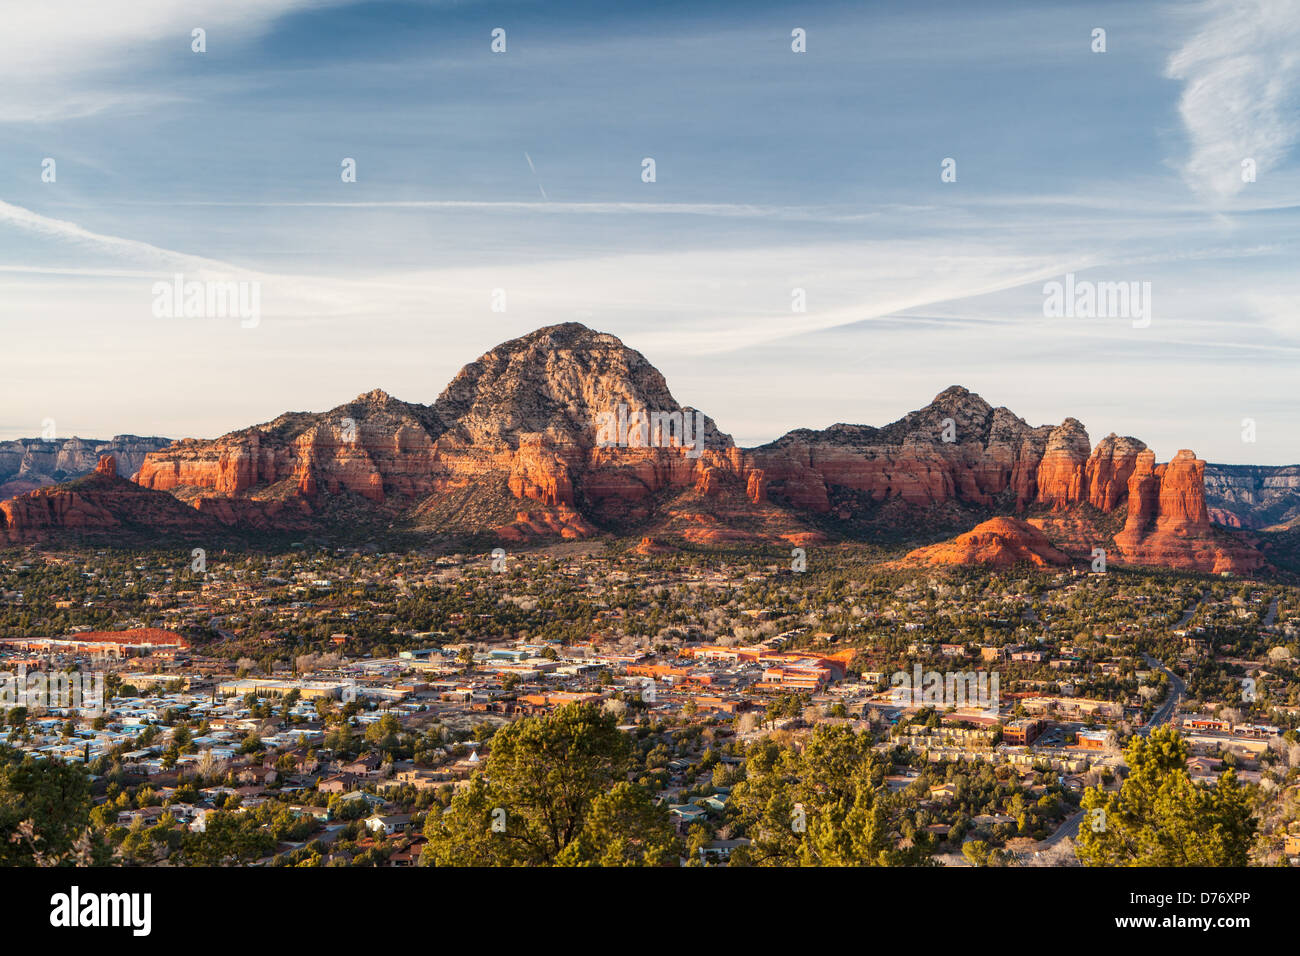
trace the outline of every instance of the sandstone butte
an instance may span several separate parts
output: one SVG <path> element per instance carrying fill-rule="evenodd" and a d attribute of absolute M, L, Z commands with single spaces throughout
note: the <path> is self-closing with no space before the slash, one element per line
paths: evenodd
<path fill-rule="evenodd" d="M 13 544 L 46 541 L 68 532 L 80 533 L 115 532 L 144 529 L 152 533 L 166 532 L 187 533 L 209 531 L 221 527 L 214 519 L 201 515 L 172 496 L 144 489 L 118 475 L 115 457 L 105 454 L 90 474 L 63 484 L 48 486 L 0 503 L 0 542 Z"/>
<path fill-rule="evenodd" d="M 775 541 L 807 544 L 825 540 L 829 521 L 854 522 L 887 508 L 905 528 L 912 515 L 956 508 L 964 515 L 1020 515 L 1037 525 L 1057 547 L 1081 557 L 1099 545 L 1115 549 L 1112 560 L 1197 570 L 1247 572 L 1264 564 L 1258 552 L 1209 523 L 1204 496 L 1203 463 L 1185 450 L 1161 466 L 1141 440 L 1109 435 L 1092 448 L 1084 425 L 1070 417 L 1058 426 L 1036 426 L 958 386 L 947 388 L 928 405 L 884 427 L 840 424 L 819 431 L 799 428 L 764 446 L 742 450 L 703 415 L 703 448 L 686 449 L 676 434 L 659 443 L 633 426 L 612 448 L 597 442 L 602 413 L 693 412 L 677 403 L 657 369 L 614 336 L 567 322 L 501 344 L 462 369 L 432 405 L 408 404 L 377 389 L 325 413 L 294 413 L 211 440 L 184 439 L 146 455 L 133 479 L 140 488 L 165 493 L 209 520 L 238 528 L 300 528 L 357 504 L 392 522 L 433 534 L 493 534 L 505 541 L 587 536 L 604 531 L 708 543 Z M 88 500 L 43 501 L 42 490 L 4 503 L 2 532 L 16 541 L 38 526 L 84 528 L 115 520 Z M 1124 529 L 1111 540 L 1098 519 L 1123 508 Z"/>
<path fill-rule="evenodd" d="M 984 522 L 951 540 L 913 550 L 896 564 L 905 567 L 919 567 L 939 565 L 983 565 L 1004 569 L 1023 562 L 1041 568 L 1070 564 L 1070 556 L 1054 547 L 1042 531 L 1022 520 L 1013 517 L 999 516 Z"/>

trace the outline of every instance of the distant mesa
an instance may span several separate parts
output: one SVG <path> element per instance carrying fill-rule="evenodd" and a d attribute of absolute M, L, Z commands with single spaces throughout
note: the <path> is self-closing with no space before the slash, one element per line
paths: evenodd
<path fill-rule="evenodd" d="M 1211 463 L 1206 465 L 1204 478 L 1209 515 L 1212 521 L 1226 527 L 1250 529 L 1282 529 L 1294 525 L 1300 518 L 1300 465 L 1277 466 L 1221 465 Z"/>
<path fill-rule="evenodd" d="M 112 454 L 121 477 L 131 477 L 140 466 L 149 452 L 164 448 L 171 444 L 171 439 L 128 435 L 119 435 L 109 440 L 73 438 L 57 439 L 28 438 L 0 441 L 0 502 L 38 488 L 77 478 L 92 472 L 105 454 Z"/>

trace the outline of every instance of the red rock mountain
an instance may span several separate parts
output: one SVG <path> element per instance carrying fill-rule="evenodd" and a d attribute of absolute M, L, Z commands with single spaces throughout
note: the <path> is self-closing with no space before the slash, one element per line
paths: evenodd
<path fill-rule="evenodd" d="M 800 429 L 750 453 L 768 495 L 814 511 L 830 511 L 829 491 L 836 487 L 861 492 L 875 502 L 894 498 L 926 508 L 953 500 L 982 507 L 1003 507 L 1020 513 L 1035 504 L 1062 511 L 1084 502 L 1106 512 L 1114 509 L 1127 495 L 1127 479 L 1145 445 L 1136 439 L 1107 436 L 1091 454 L 1088 434 L 1079 421 L 1068 417 L 1061 425 L 1032 427 L 1005 408 L 995 408 L 964 388 L 954 386 L 939 394 L 930 405 L 882 428 L 840 424 L 819 432 Z"/>
<path fill-rule="evenodd" d="M 1127 518 L 1124 527 L 1114 538 L 1124 559 L 1132 563 L 1218 572 L 1252 570 L 1263 564 L 1262 555 L 1224 534 L 1215 535 L 1209 520 L 1204 491 L 1205 463 L 1188 450 L 1181 450 L 1169 463 L 1157 465 L 1151 451 L 1140 452 L 1128 478 Z"/>
<path fill-rule="evenodd" d="M 1250 572 L 1263 566 L 1263 556 L 1242 541 L 1210 526 L 1206 511 L 1203 482 L 1204 463 L 1184 449 L 1167 465 L 1154 466 L 1154 454 L 1138 439 L 1110 434 L 1093 449 L 1082 423 L 1068 417 L 1061 425 L 1032 427 L 1005 408 L 995 408 L 966 389 L 954 386 L 939 394 L 930 405 L 882 428 L 838 424 L 821 432 L 799 430 L 746 454 L 746 461 L 761 474 L 765 496 L 796 508 L 849 519 L 873 506 L 901 502 L 911 506 L 911 516 L 955 505 L 1026 515 L 1057 546 L 1081 557 L 1102 546 L 1116 562 L 1215 572 Z M 1126 515 L 1122 533 L 1113 533 L 1120 515 Z"/>
<path fill-rule="evenodd" d="M 296 496 L 318 509 L 340 494 L 358 497 L 394 514 L 408 513 L 418 527 L 470 534 L 490 529 L 510 541 L 541 534 L 580 537 L 596 533 L 592 521 L 626 525 L 651 518 L 655 496 L 709 483 L 713 468 L 737 469 L 740 459 L 729 438 L 703 415 L 703 450 L 697 458 L 680 447 L 599 447 L 601 413 L 682 412 L 657 369 L 614 337 L 572 323 L 543 329 L 497 347 L 463 369 L 432 406 L 412 405 L 376 390 L 323 414 L 296 413 L 210 441 L 186 440 L 147 457 L 135 480 L 144 487 L 167 491 L 209 510 L 221 499 L 267 501 Z"/>
<path fill-rule="evenodd" d="M 496 347 L 463 369 L 431 406 L 407 403 L 376 390 L 325 413 L 294 413 L 211 440 L 186 439 L 147 455 L 134 479 L 140 487 L 189 504 L 198 515 L 235 528 L 368 527 L 376 524 L 439 536 L 483 535 L 513 542 L 548 536 L 583 537 L 602 531 L 710 543 L 772 541 L 810 544 L 830 537 L 919 536 L 933 541 L 997 515 L 1021 515 L 1066 552 L 1086 557 L 1095 546 L 1113 550 L 1114 561 L 1248 572 L 1263 563 L 1258 553 L 1209 524 L 1204 503 L 1203 464 L 1186 451 L 1159 467 L 1142 441 L 1110 435 L 1093 449 L 1083 425 L 1070 417 L 1058 426 L 1034 426 L 959 386 L 944 390 L 927 406 L 883 427 L 841 424 L 819 431 L 799 429 L 757 449 L 739 450 L 710 418 L 678 404 L 658 370 L 614 336 L 569 323 L 548 327 Z"/>
<path fill-rule="evenodd" d="M 118 476 L 116 461 L 112 455 L 104 455 L 92 473 L 67 483 L 45 487 L 0 503 L 0 541 L 12 544 L 47 541 L 71 532 L 109 539 L 130 534 L 165 535 L 170 534 L 215 533 L 222 526 L 213 518 L 200 514 L 170 495 L 146 489 Z"/>
<path fill-rule="evenodd" d="M 913 550 L 897 564 L 907 567 L 977 564 L 1005 568 L 1022 562 L 1042 568 L 1067 564 L 1071 561 L 1068 555 L 1054 547 L 1042 531 L 1020 519 L 1002 516 L 991 519 L 951 540 Z"/>

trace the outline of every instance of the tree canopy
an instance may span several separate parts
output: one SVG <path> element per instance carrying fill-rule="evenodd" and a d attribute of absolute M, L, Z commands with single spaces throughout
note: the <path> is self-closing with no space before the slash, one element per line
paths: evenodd
<path fill-rule="evenodd" d="M 896 847 L 885 808 L 885 776 L 887 761 L 872 751 L 870 736 L 857 734 L 851 728 L 818 725 L 800 749 L 782 746 L 769 738 L 754 744 L 746 763 L 746 778 L 732 793 L 740 824 L 752 843 L 732 855 L 732 865 L 801 866 L 864 866 L 907 865 L 922 862 L 917 854 Z"/>
<path fill-rule="evenodd" d="M 75 843 L 87 826 L 91 802 L 89 782 L 84 767 L 55 760 L 39 760 L 11 747 L 0 745 L 0 866 L 29 865 L 58 858 L 71 852 Z M 30 828 L 21 827 L 30 820 Z"/>
<path fill-rule="evenodd" d="M 431 815 L 424 831 L 428 841 L 421 862 L 436 866 L 559 865 L 676 865 L 679 846 L 664 808 L 654 803 L 647 791 L 627 781 L 631 748 L 627 737 L 616 727 L 616 718 L 593 704 L 572 704 L 545 716 L 519 719 L 496 733 L 484 768 L 453 799 L 446 813 Z"/>
<path fill-rule="evenodd" d="M 1229 769 L 1212 788 L 1194 784 L 1187 773 L 1188 744 L 1171 728 L 1165 725 L 1146 737 L 1132 737 L 1125 754 L 1130 771 L 1118 792 L 1089 788 L 1080 804 L 1086 813 L 1080 829 L 1077 851 L 1080 860 L 1088 866 L 1246 866 L 1256 829 L 1248 795 Z"/>

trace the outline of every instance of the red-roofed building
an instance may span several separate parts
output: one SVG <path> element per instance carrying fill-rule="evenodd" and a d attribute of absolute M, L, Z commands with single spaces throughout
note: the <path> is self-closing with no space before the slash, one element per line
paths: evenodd
<path fill-rule="evenodd" d="M 155 628 L 139 628 L 119 631 L 94 631 L 82 632 L 72 636 L 70 640 L 98 643 L 114 643 L 128 645 L 149 645 L 188 648 L 190 643 L 181 635 L 171 631 Z"/>
<path fill-rule="evenodd" d="M 62 651 L 86 653 L 109 652 L 122 656 L 143 655 L 162 655 L 190 649 L 189 642 L 181 635 L 174 632 L 156 628 L 138 628 L 118 631 L 85 631 L 58 638 L 29 638 L 4 640 L 0 643 L 21 649 L 45 652 Z"/>

